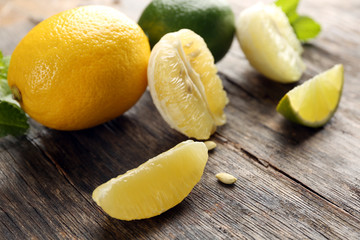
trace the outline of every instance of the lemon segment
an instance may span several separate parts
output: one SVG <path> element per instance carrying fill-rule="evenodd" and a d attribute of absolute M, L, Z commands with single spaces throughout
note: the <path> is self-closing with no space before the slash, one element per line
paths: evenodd
<path fill-rule="evenodd" d="M 112 179 L 96 188 L 93 193 L 92 198 L 104 211 L 112 217 L 123 220 L 131 220 L 149 218 L 158 215 L 180 203 L 191 191 L 200 180 L 204 170 L 208 157 L 208 151 L 204 143 L 190 140 L 181 143 L 169 150 L 149 160 L 141 165 L 137 168 L 130 170 L 124 174 Z"/>
<path fill-rule="evenodd" d="M 310 127 L 319 127 L 324 125 L 334 114 L 338 106 L 342 93 L 344 78 L 344 69 L 342 64 L 339 64 L 326 71 L 316 76 L 288 92 L 280 101 L 277 107 L 277 111 L 290 120 L 297 123 Z"/>
<path fill-rule="evenodd" d="M 284 12 L 274 4 L 267 4 L 259 3 L 244 10 L 240 15 L 236 23 L 236 36 L 245 55 L 252 66 L 265 76 L 272 80 L 283 83 L 289 83 L 298 81 L 305 69 L 305 65 L 301 59 L 301 55 L 303 51 L 301 44 L 297 38 Z"/>
<path fill-rule="evenodd" d="M 203 39 L 191 30 L 184 29 L 177 32 L 165 34 L 161 39 L 154 47 L 151 53 L 148 68 L 148 83 L 153 102 L 166 122 L 173 128 L 189 137 L 200 139 L 208 139 L 211 134 L 215 132 L 217 126 L 222 125 L 226 122 L 226 117 L 223 110 L 228 100 L 221 81 L 217 74 L 217 69 L 214 64 L 214 60 Z"/>

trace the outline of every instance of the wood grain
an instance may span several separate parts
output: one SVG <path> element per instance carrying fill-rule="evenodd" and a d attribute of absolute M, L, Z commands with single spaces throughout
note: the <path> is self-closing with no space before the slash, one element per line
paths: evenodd
<path fill-rule="evenodd" d="M 211 139 L 216 142 L 218 147 L 212 151 L 202 179 L 187 198 L 177 206 L 159 216 L 146 220 L 127 222 L 113 219 L 104 213 L 91 199 L 91 194 L 95 187 L 113 177 L 139 165 L 148 159 L 170 148 L 186 138 L 166 125 L 153 104 L 147 91 L 137 104 L 124 115 L 105 124 L 84 131 L 64 132 L 48 129 L 31 120 L 31 128 L 27 135 L 22 137 L 7 137 L 0 139 L 0 239 L 360 239 L 360 87 L 358 83 L 359 74 L 357 69 L 360 58 L 359 3 L 355 0 L 341 2 L 333 0 L 310 1 L 302 0 L 300 11 L 316 18 L 322 24 L 323 30 L 320 36 L 305 46 L 304 59 L 308 67 L 300 83 L 337 63 L 343 63 L 345 67 L 345 87 L 339 108 L 331 122 L 322 128 L 314 130 L 289 123 L 275 111 L 276 104 L 283 95 L 295 85 L 284 85 L 270 82 L 252 69 L 243 55 L 235 39 L 228 55 L 217 65 L 230 101 L 226 111 L 228 122 L 217 130 Z M 50 15 L 59 8 L 68 8 L 96 1 L 54 1 L 53 6 L 43 6 L 43 0 L 34 1 L 34 6 L 23 0 L 0 2 L 0 49 L 7 54 L 11 53 L 20 39 L 40 20 Z M 125 0 L 103 2 L 123 11 L 136 20 L 144 7 L 150 1 L 136 1 Z M 214 175 L 222 170 L 239 178 L 235 185 L 227 186 L 218 182 Z M 244 8 L 254 3 L 250 0 L 238 1 L 229 1 L 236 15 Z"/>

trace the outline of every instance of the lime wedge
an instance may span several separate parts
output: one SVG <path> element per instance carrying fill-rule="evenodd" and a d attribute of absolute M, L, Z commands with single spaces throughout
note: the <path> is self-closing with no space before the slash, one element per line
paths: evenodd
<path fill-rule="evenodd" d="M 344 70 L 342 64 L 339 64 L 326 71 L 317 75 L 311 79 L 289 91 L 280 101 L 277 107 L 277 111 L 283 115 L 286 118 L 294 122 L 310 127 L 318 127 L 322 126 L 328 122 L 335 112 L 338 106 L 341 97 L 344 79 Z"/>

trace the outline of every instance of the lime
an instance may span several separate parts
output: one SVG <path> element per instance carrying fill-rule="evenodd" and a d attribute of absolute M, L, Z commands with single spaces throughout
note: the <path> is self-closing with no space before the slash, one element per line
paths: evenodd
<path fill-rule="evenodd" d="M 303 51 L 302 47 L 293 30 L 285 13 L 278 7 L 274 4 L 267 4 L 259 3 L 242 11 L 236 23 L 236 31 L 237 38 L 244 53 L 252 66 L 261 73 L 270 79 L 278 82 L 285 83 L 295 82 L 299 80 L 302 74 L 305 69 L 305 65 L 301 59 L 301 55 Z"/>
<path fill-rule="evenodd" d="M 219 61 L 227 52 L 231 45 L 235 31 L 234 15 L 229 4 L 226 0 L 153 0 L 144 10 L 138 22 L 144 31 L 148 36 L 152 47 L 159 41 L 161 37 L 167 33 L 177 31 L 184 28 L 191 29 L 202 37 L 203 37 L 215 59 L 215 61 Z"/>
<path fill-rule="evenodd" d="M 106 213 L 115 218 L 123 220 L 131 220 L 149 218 L 158 215 L 180 203 L 191 191 L 200 180 L 204 170 L 208 157 L 208 151 L 204 143 L 189 140 L 181 143 L 169 150 L 149 160 L 140 166 L 106 182 L 95 189 L 92 196 L 94 200 Z"/>
<path fill-rule="evenodd" d="M 283 116 L 292 121 L 309 127 L 319 127 L 328 122 L 335 112 L 338 106 L 341 97 L 344 79 L 344 72 L 343 65 L 339 64 L 326 71 L 316 76 L 288 92 L 280 101 L 277 107 L 277 111 L 283 115 Z"/>
<path fill-rule="evenodd" d="M 217 126 L 225 124 L 226 118 L 224 112 L 224 108 L 228 101 L 227 95 L 223 88 L 222 82 L 217 73 L 217 69 L 214 63 L 214 59 L 202 38 L 191 30 L 183 29 L 182 30 L 164 35 L 161 39 L 154 47 L 151 53 L 148 66 L 148 84 L 153 101 L 155 105 L 165 121 L 173 128 L 187 136 L 199 139 L 208 139 L 211 134 L 215 132 Z"/>

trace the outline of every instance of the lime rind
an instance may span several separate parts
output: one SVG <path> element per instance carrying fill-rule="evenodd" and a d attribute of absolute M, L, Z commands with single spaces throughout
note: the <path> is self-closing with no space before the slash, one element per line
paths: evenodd
<path fill-rule="evenodd" d="M 231 46 L 235 32 L 235 18 L 231 7 L 227 0 L 199 0 L 195 1 L 173 0 L 153 0 L 144 10 L 141 15 L 138 22 L 146 34 L 148 35 L 151 46 L 152 47 L 167 33 L 178 31 L 181 29 L 190 29 L 198 34 L 204 39 L 216 62 L 220 61 L 227 53 Z"/>
<path fill-rule="evenodd" d="M 332 117 L 338 108 L 342 92 L 344 81 L 344 69 L 342 64 L 338 64 L 326 71 L 317 75 L 311 79 L 289 91 L 279 102 L 276 110 L 287 119 L 293 122 L 309 127 L 316 128 L 325 125 Z M 304 107 L 306 102 L 308 103 L 306 108 Z"/>

